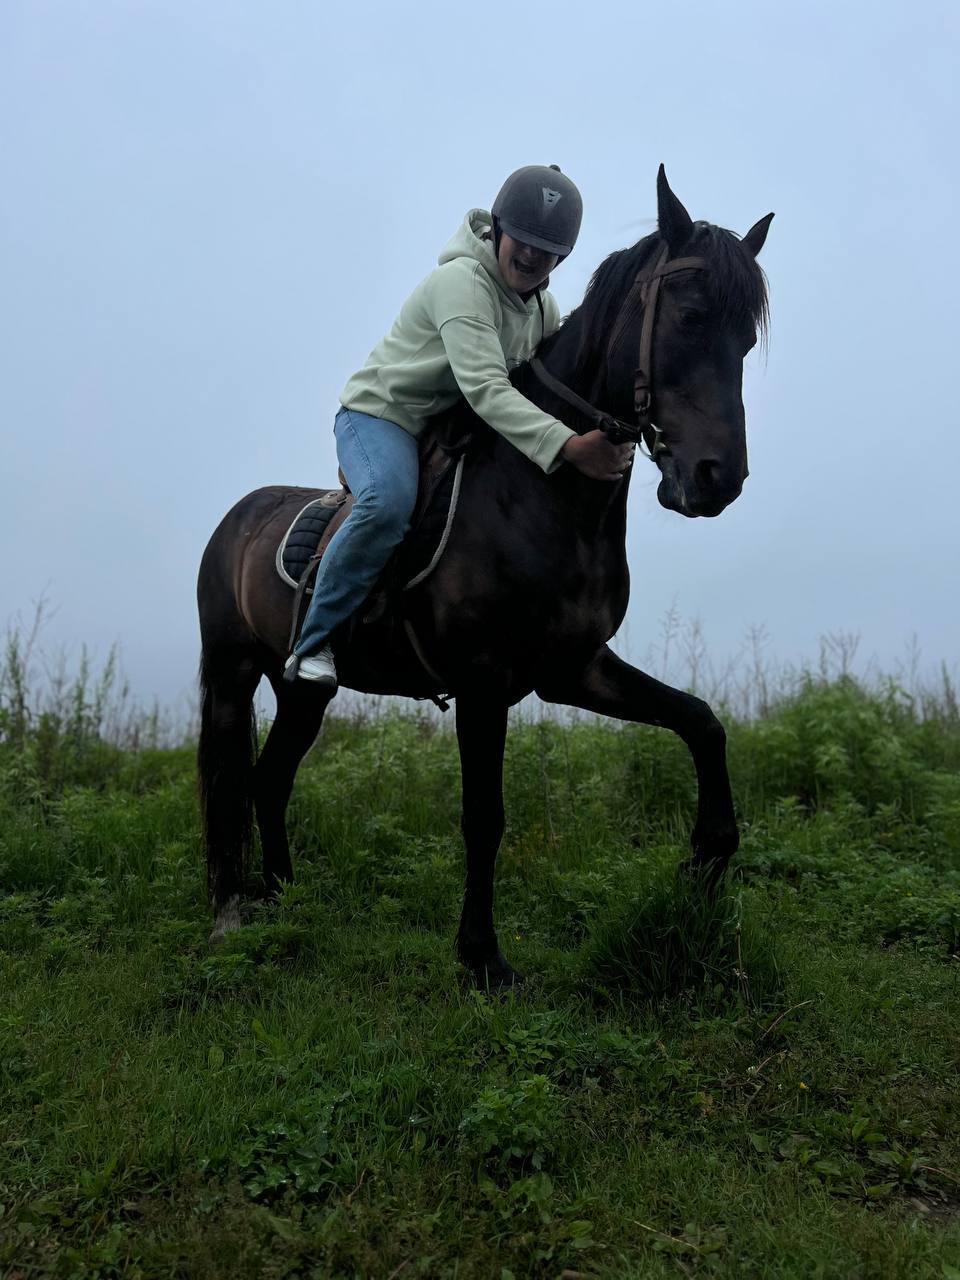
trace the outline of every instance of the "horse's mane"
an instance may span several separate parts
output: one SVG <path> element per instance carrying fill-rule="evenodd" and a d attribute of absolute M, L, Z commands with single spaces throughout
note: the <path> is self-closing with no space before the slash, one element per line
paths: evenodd
<path fill-rule="evenodd" d="M 709 269 L 704 273 L 706 286 L 719 313 L 721 324 L 751 323 L 761 340 L 766 337 L 768 326 L 768 295 L 766 278 L 753 255 L 743 248 L 739 237 L 733 232 L 706 222 L 696 222 L 694 236 L 684 253 L 696 254 L 706 259 Z M 581 374 L 598 354 L 595 338 L 609 333 L 638 271 L 649 262 L 664 242 L 656 231 L 631 246 L 610 254 L 594 272 L 582 302 L 570 315 L 567 322 L 577 317 L 581 327 L 581 343 L 577 363 Z"/>
<path fill-rule="evenodd" d="M 579 329 L 579 345 L 573 367 L 566 375 L 568 382 L 578 378 L 588 384 L 605 354 L 605 342 L 639 270 L 654 257 L 664 242 L 656 231 L 627 248 L 611 253 L 595 270 L 581 304 L 565 318 L 563 325 L 539 346 L 537 354 L 543 357 L 573 321 Z M 768 331 L 768 295 L 766 278 L 753 255 L 744 249 L 736 233 L 702 221 L 694 223 L 695 232 L 683 256 L 696 254 L 706 259 L 709 269 L 703 273 L 705 284 L 722 324 L 740 325 L 749 322 L 763 341 Z M 431 420 L 446 447 L 460 435 L 467 439 L 492 437 L 492 433 L 477 430 L 483 424 L 464 399 Z M 510 371 L 510 381 L 521 388 L 529 373 L 526 362 Z"/>

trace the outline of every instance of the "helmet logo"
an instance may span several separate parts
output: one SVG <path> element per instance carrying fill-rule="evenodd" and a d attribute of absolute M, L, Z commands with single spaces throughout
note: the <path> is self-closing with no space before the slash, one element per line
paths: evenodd
<path fill-rule="evenodd" d="M 544 207 L 551 210 L 559 201 L 562 197 L 561 193 L 548 187 L 541 188 Z"/>

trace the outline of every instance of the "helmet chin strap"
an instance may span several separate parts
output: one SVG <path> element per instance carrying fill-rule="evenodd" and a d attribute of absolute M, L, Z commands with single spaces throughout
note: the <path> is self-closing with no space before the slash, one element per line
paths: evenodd
<path fill-rule="evenodd" d="M 549 276 L 534 289 L 518 294 L 525 303 L 532 296 L 536 297 L 541 317 L 541 342 L 545 332 L 544 309 L 540 291 L 549 286 Z M 503 232 L 498 218 L 493 217 L 491 231 L 495 254 L 499 267 L 499 250 Z"/>

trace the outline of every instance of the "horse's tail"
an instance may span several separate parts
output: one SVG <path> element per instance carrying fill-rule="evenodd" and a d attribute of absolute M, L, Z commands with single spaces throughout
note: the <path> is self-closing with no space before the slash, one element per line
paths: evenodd
<path fill-rule="evenodd" d="M 256 755 L 256 723 L 252 696 L 248 685 L 231 671 L 218 672 L 209 652 L 205 648 L 201 657 L 199 676 L 201 699 L 200 731 L 198 753 L 198 782 L 204 842 L 206 851 L 208 891 L 216 911 L 242 892 L 244 877 L 249 866 L 253 823 L 253 771 Z"/>

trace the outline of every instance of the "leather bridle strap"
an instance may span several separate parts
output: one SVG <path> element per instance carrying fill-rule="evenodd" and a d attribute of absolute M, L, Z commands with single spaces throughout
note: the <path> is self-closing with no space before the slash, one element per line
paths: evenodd
<path fill-rule="evenodd" d="M 530 366 L 537 377 L 547 388 L 586 417 L 595 427 L 607 431 L 614 430 L 625 431 L 633 435 L 634 428 L 605 412 L 597 409 L 554 376 L 536 356 L 530 360 Z"/>
<path fill-rule="evenodd" d="M 669 249 L 665 244 L 651 267 L 640 269 L 618 313 L 617 319 L 607 345 L 608 356 L 614 350 L 640 306 L 644 308 L 645 328 L 652 330 L 659 290 L 659 280 L 666 276 L 682 270 L 706 269 L 706 260 L 699 257 L 688 257 L 668 260 Z M 647 359 L 652 351 L 652 340 L 647 340 Z M 641 333 L 640 347 L 643 354 L 645 333 Z"/>
<path fill-rule="evenodd" d="M 681 271 L 706 268 L 706 264 L 703 258 L 691 257 L 668 260 L 669 248 L 664 245 L 652 269 L 640 271 L 621 310 L 608 345 L 608 357 L 629 321 L 633 308 L 629 305 L 635 292 L 643 309 L 638 361 L 634 376 L 634 409 L 641 429 L 652 428 L 652 362 L 654 333 L 661 280 L 666 276 Z M 654 444 L 663 446 L 658 437 Z"/>
<path fill-rule="evenodd" d="M 636 314 L 638 308 L 642 309 L 643 317 L 639 344 L 638 363 L 634 376 L 634 405 L 637 418 L 636 425 L 627 424 L 590 404 L 549 372 L 539 358 L 533 357 L 529 365 L 539 380 L 559 397 L 583 414 L 596 427 L 605 431 L 614 442 L 639 441 L 648 433 L 647 449 L 651 459 L 666 447 L 660 437 L 660 430 L 651 422 L 652 404 L 652 364 L 653 342 L 660 282 L 666 276 L 677 272 L 707 268 L 707 262 L 699 256 L 668 260 L 669 246 L 663 245 L 654 263 L 638 272 L 619 310 L 607 347 L 608 359 Z"/>

